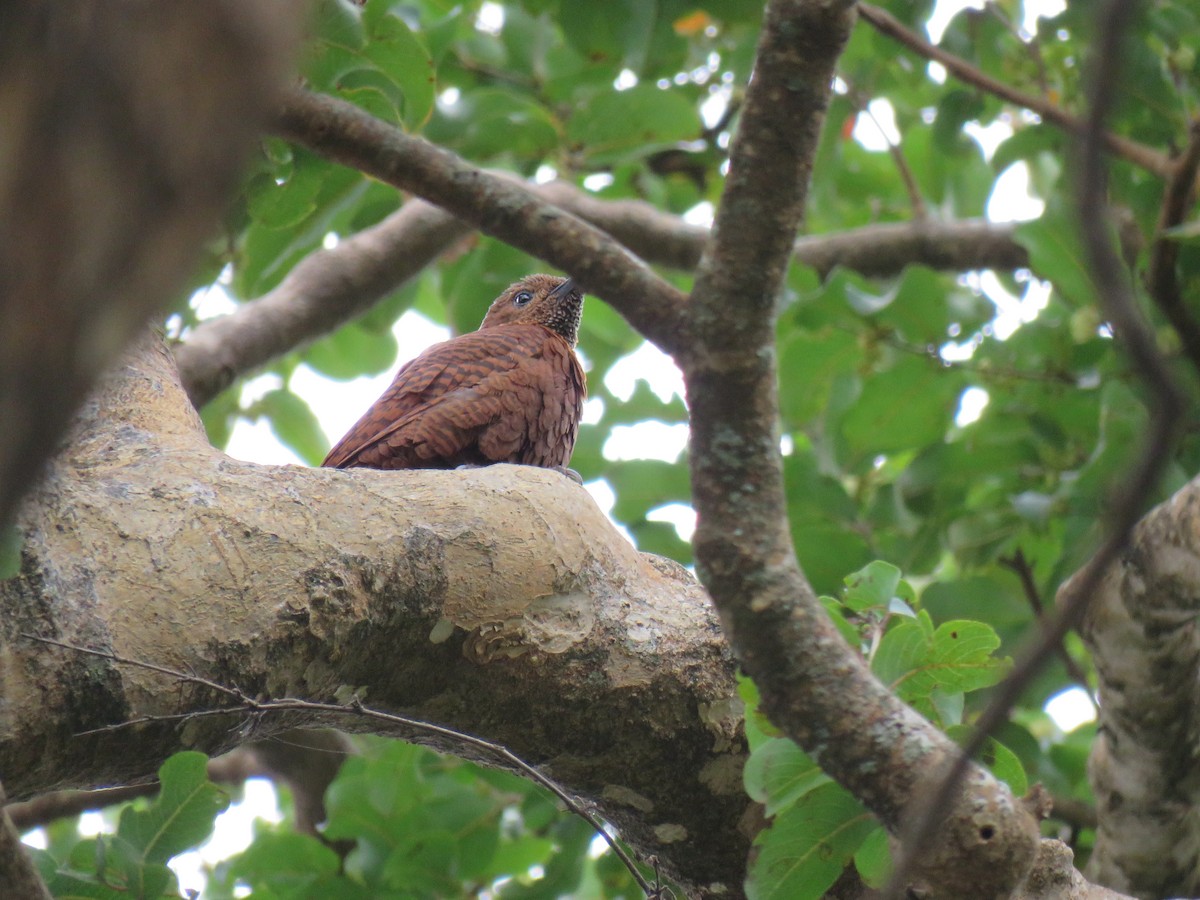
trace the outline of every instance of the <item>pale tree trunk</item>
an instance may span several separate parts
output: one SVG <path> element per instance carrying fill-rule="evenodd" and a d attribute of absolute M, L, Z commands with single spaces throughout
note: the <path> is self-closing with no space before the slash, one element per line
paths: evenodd
<path fill-rule="evenodd" d="M 1089 873 L 1099 881 L 1141 896 L 1194 896 L 1200 887 L 1200 773 L 1196 759 L 1200 741 L 1200 718 L 1197 714 L 1197 680 L 1200 675 L 1200 632 L 1196 626 L 1200 603 L 1200 480 L 1192 482 L 1140 521 L 1127 554 L 1108 574 L 1092 601 L 1082 634 L 1093 654 L 1099 679 L 1100 727 L 1090 756 L 1089 773 L 1096 796 L 1099 825 Z"/>

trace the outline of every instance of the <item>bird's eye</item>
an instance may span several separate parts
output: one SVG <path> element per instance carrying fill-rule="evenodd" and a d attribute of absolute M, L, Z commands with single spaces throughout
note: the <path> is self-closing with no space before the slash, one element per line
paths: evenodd
<path fill-rule="evenodd" d="M 518 307 L 521 307 L 529 303 L 533 298 L 532 293 L 525 291 L 521 291 L 514 296 L 513 300 L 513 304 Z"/>

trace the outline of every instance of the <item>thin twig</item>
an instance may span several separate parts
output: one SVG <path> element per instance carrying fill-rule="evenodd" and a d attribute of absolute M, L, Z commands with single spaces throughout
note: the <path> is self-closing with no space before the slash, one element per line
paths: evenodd
<path fill-rule="evenodd" d="M 721 115 L 713 125 L 704 129 L 701 133 L 701 138 L 711 144 L 715 142 L 721 133 L 729 128 L 735 116 L 740 110 L 745 96 L 738 92 L 734 92 L 729 98 Z"/>
<path fill-rule="evenodd" d="M 1047 70 L 1044 58 L 1041 52 L 1037 34 L 1032 35 L 1028 41 L 1024 40 L 1019 30 L 1008 15 L 995 0 L 987 0 L 984 7 L 985 11 L 999 21 L 1006 27 L 1016 40 L 1023 44 L 1034 63 L 1037 71 L 1037 82 L 1043 97 L 1048 99 L 1050 91 Z"/>
<path fill-rule="evenodd" d="M 163 674 L 179 681 L 209 688 L 235 700 L 235 706 L 166 715 L 149 715 L 78 733 L 77 736 L 114 731 L 146 723 L 180 721 L 221 715 L 302 711 L 356 715 L 447 738 L 457 743 L 481 749 L 510 764 L 557 797 L 569 811 L 586 821 L 605 841 L 629 871 L 645 894 L 650 898 L 657 889 L 641 873 L 630 855 L 608 831 L 604 822 L 553 780 L 502 746 L 456 730 L 366 707 L 357 697 L 344 704 L 309 701 L 291 698 L 264 700 L 252 698 L 243 691 L 197 675 L 186 673 L 156 664 L 125 657 L 110 651 L 93 649 L 22 632 L 21 637 L 38 642 Z"/>
<path fill-rule="evenodd" d="M 29 640 L 116 662 L 134 665 L 144 669 L 173 677 L 180 681 L 206 687 L 244 703 L 250 704 L 255 701 L 239 689 L 229 687 L 195 674 L 185 674 L 177 670 L 147 662 L 132 660 L 109 651 L 92 649 L 24 632 L 19 635 Z"/>
<path fill-rule="evenodd" d="M 1168 235 L 1168 231 L 1182 223 L 1194 202 L 1197 171 L 1200 170 L 1200 119 L 1194 119 L 1189 128 L 1187 147 L 1179 157 L 1172 161 L 1173 171 L 1166 186 L 1156 229 L 1156 238 L 1152 248 L 1146 280 L 1147 288 L 1152 298 L 1177 332 L 1184 352 L 1200 374 L 1200 326 L 1190 312 L 1184 302 L 1178 278 L 1177 267 L 1179 243 Z"/>
<path fill-rule="evenodd" d="M 1160 481 L 1178 438 L 1185 398 L 1157 349 L 1154 338 L 1135 302 L 1123 263 L 1111 243 L 1106 195 L 1105 122 L 1119 82 L 1121 42 L 1135 3 L 1130 0 L 1110 0 L 1101 14 L 1091 69 L 1089 114 L 1082 135 L 1078 209 L 1083 238 L 1100 304 L 1153 397 L 1149 427 L 1139 453 L 1111 497 L 1105 540 L 1093 557 L 1061 593 L 1059 609 L 1035 642 L 1028 646 L 977 721 L 975 729 L 904 837 L 905 852 L 899 858 L 884 894 L 887 899 L 899 897 L 921 847 L 926 845 L 942 821 L 942 812 L 959 787 L 970 761 L 1007 717 L 1023 691 L 1068 631 L 1079 625 L 1104 574 L 1121 553 L 1148 497 Z"/>
<path fill-rule="evenodd" d="M 887 11 L 867 3 L 859 2 L 858 9 L 861 17 L 882 33 L 894 39 L 924 58 L 938 62 L 959 80 L 1036 113 L 1046 121 L 1075 135 L 1082 134 L 1088 123 L 1047 100 L 1018 90 L 993 78 L 961 58 L 938 47 L 907 27 Z M 1169 177 L 1172 163 L 1167 156 L 1155 149 L 1119 135 L 1103 132 L 1099 138 L 1111 152 L 1161 177 Z"/>
<path fill-rule="evenodd" d="M 948 359 L 941 355 L 939 347 L 933 344 L 919 345 L 907 342 L 889 330 L 876 329 L 871 335 L 871 339 L 901 352 L 928 360 L 949 371 L 959 371 L 972 374 L 985 384 L 997 384 L 1007 381 L 1040 383 L 1074 388 L 1078 386 L 1077 379 L 1068 372 L 1056 371 L 1037 372 L 1020 370 L 1010 366 L 992 365 L 990 361 L 980 364 L 971 359 L 959 360 Z M 830 328 L 857 337 L 862 331 L 850 323 L 830 323 Z"/>
<path fill-rule="evenodd" d="M 851 87 L 850 95 L 854 107 L 859 114 L 867 116 L 883 139 L 901 178 L 909 197 L 914 219 L 919 222 L 925 220 L 928 216 L 927 206 L 911 169 L 901 147 L 893 141 L 881 122 L 870 109 L 868 102 Z"/>
<path fill-rule="evenodd" d="M 1022 586 L 1023 592 L 1031 608 L 1040 627 L 1045 627 L 1046 617 L 1045 606 L 1035 579 L 1032 566 L 1022 550 L 1019 546 L 1011 557 L 1001 557 L 997 559 L 998 564 L 1016 574 Z M 1069 676 L 1091 696 L 1092 692 L 1085 673 L 1068 651 L 1064 643 L 1059 643 L 1056 650 L 1063 662 Z"/>

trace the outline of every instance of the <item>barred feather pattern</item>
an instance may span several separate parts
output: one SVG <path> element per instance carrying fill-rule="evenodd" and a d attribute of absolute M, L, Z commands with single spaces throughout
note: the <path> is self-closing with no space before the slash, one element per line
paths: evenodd
<path fill-rule="evenodd" d="M 508 288 L 493 304 L 479 330 L 433 346 L 401 368 L 390 387 L 328 455 L 323 465 L 340 468 L 365 467 L 384 469 L 439 468 L 507 462 L 547 467 L 567 467 L 575 444 L 586 391 L 586 379 L 573 348 L 583 296 L 566 279 L 535 274 Z"/>

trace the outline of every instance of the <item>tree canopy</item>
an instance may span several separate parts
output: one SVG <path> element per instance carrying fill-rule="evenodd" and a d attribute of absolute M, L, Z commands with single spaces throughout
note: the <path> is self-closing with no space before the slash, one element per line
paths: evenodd
<path fill-rule="evenodd" d="M 1190 2 L 1045 4 L 996 0 L 946 16 L 943 3 L 710 0 L 455 2 L 448 0 L 317 0 L 299 51 L 300 81 L 263 101 L 265 128 L 210 240 L 157 304 L 177 368 L 149 340 L 85 409 L 50 476 L 27 500 L 0 574 L 13 684 L 32 697 L 47 653 L 76 689 L 94 665 L 95 708 L 81 710 L 47 687 L 45 723 L 21 705 L 0 733 L 0 764 L 18 824 L 39 824 L 37 793 L 160 775 L 161 793 L 110 813 L 115 834 L 81 839 L 73 818 L 49 824 L 35 864 L 54 896 L 164 896 L 178 890 L 166 861 L 202 841 L 246 774 L 266 773 L 295 790 L 280 825 L 261 825 L 251 846 L 211 871 L 205 896 L 320 897 L 631 897 L 653 883 L 695 896 L 859 897 L 899 876 L 939 896 L 1105 896 L 1091 882 L 1138 896 L 1178 896 L 1200 890 L 1190 821 L 1196 574 L 1192 513 L 1200 453 L 1194 422 L 1200 347 L 1195 311 L 1200 7 Z M 412 310 L 458 333 L 475 329 L 490 301 L 518 277 L 549 269 L 573 275 L 589 293 L 578 342 L 591 397 L 571 466 L 612 491 L 611 518 L 649 558 L 631 552 L 582 491 L 545 473 L 459 473 L 363 478 L 242 465 L 201 448 L 188 397 L 218 450 L 240 420 L 263 421 L 303 461 L 317 467 L 330 443 L 296 378 L 302 368 L 339 382 L 397 367 L 397 321 Z M 510 748 L 616 827 L 641 865 L 643 887 L 588 824 L 494 751 L 396 721 L 355 718 L 359 704 L 468 732 Z M 196 646 L 133 622 L 169 616 L 149 598 L 124 620 L 106 611 L 103 582 L 135 591 L 126 565 L 183 592 L 177 571 L 202 569 L 183 622 Z M 317 724 L 366 732 L 315 750 L 338 759 L 315 789 L 270 753 Z M 657 394 L 645 377 L 626 395 L 608 375 L 650 343 L 680 367 L 687 396 Z M 1072 686 L 1101 699 L 1100 719 L 1064 733 L 1044 708 Z M 689 426 L 689 447 L 671 460 L 654 451 L 653 426 Z M 251 712 L 254 727 L 172 717 L 225 705 Z M 202 317 L 197 293 L 216 286 L 233 301 L 227 315 Z M 609 442 L 632 427 L 646 452 L 615 459 Z M 945 781 L 957 743 L 972 746 L 980 763 Z M 184 679 L 183 700 L 158 672 L 129 675 L 142 661 Z M 343 709 L 257 706 L 297 696 Z M 212 519 L 211 547 L 178 538 Z M 254 738 L 235 766 L 216 754 Z M 65 745 L 35 762 L 26 742 Z M 1026 190 L 1021 221 L 998 220 Z M 887 835 L 932 852 L 903 854 Z M 242 391 L 266 372 L 269 389 Z"/>

